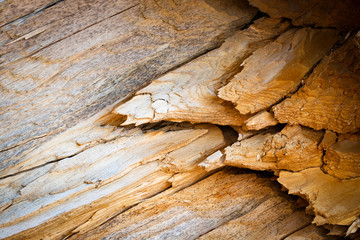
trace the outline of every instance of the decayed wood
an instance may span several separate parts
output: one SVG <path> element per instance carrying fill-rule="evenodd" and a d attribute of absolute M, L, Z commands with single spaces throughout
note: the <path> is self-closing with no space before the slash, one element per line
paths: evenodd
<path fill-rule="evenodd" d="M 89 1 L 90 6 L 84 7 L 84 13 L 80 10 L 85 2 L 64 1 L 28 19 L 29 23 L 19 35 L 31 33 L 47 24 L 51 28 L 28 39 L 23 39 L 2 47 L 6 53 L 13 43 L 26 52 L 25 57 L 12 62 L 11 51 L 4 55 L 5 61 L 0 68 L 0 111 L 1 115 L 0 144 L 0 171 L 21 161 L 26 154 L 55 135 L 65 130 L 110 104 L 125 97 L 129 92 L 133 92 L 156 76 L 202 53 L 219 45 L 221 41 L 234 32 L 236 28 L 249 22 L 257 11 L 249 7 L 246 1 L 237 1 L 238 5 L 231 4 L 220 5 L 215 1 L 206 2 L 201 0 L 178 2 L 143 0 L 139 3 L 125 0 L 120 4 L 116 1 Z M 30 28 L 32 20 L 41 24 L 34 29 Z M 73 10 L 63 10 L 79 6 L 73 16 L 70 16 Z M 64 18 L 56 22 L 57 11 Z M 5 44 L 17 39 L 17 35 L 12 39 L 8 39 Z M 115 11 L 109 9 L 116 4 Z"/>
<path fill-rule="evenodd" d="M 325 57 L 306 81 L 304 86 L 295 94 L 288 99 L 273 107 L 273 109 L 276 119 L 283 123 L 300 124 L 316 129 L 326 129 L 341 133 L 352 132 L 357 132 L 360 128 L 360 93 L 360 34 L 357 35 L 347 41 L 344 46 L 338 49 L 329 56 Z"/>
<path fill-rule="evenodd" d="M 279 187 L 268 179 L 258 177 L 254 174 L 244 173 L 234 169 L 227 169 L 219 172 L 197 183 L 170 196 L 165 193 L 154 197 L 119 215 L 93 230 L 83 235 L 74 235 L 73 239 L 129 239 L 147 239 L 151 238 L 166 239 L 195 239 L 199 237 L 203 239 L 235 238 L 240 239 L 257 239 L 261 237 L 268 239 L 279 239 L 309 224 L 311 220 L 304 212 L 296 209 L 296 203 L 279 191 Z"/>
<path fill-rule="evenodd" d="M 140 91 L 129 101 L 114 110 L 113 112 L 126 116 L 126 120 L 123 124 L 140 124 L 165 120 L 180 122 L 182 121 L 199 122 L 205 122 L 223 125 L 229 125 L 240 126 L 248 116 L 243 116 L 227 102 L 221 101 L 217 96 L 218 89 L 226 84 L 229 78 L 240 71 L 242 61 L 258 48 L 263 46 L 270 42 L 277 36 L 288 28 L 290 24 L 279 19 L 261 18 L 245 30 L 237 32 L 234 36 L 228 38 L 220 48 L 212 51 L 169 73 L 155 80 L 148 86 Z"/>
<path fill-rule="evenodd" d="M 112 130 L 118 135 L 104 140 L 103 136 L 108 136 L 108 126 L 101 132 L 99 128 L 87 129 L 84 124 L 79 127 L 80 131 L 69 130 L 72 134 L 65 132 L 55 138 L 50 152 L 56 152 L 65 153 L 73 143 L 67 139 L 67 144 L 62 144 L 63 136 L 79 134 L 77 138 L 72 139 L 75 143 L 87 145 L 83 150 L 73 148 L 69 156 L 52 163 L 51 162 L 28 171 L 0 180 L 0 185 L 2 189 L 0 220 L 0 238 L 12 236 L 9 239 L 34 239 L 47 238 L 58 239 L 75 232 L 88 230 L 100 224 L 107 219 L 138 202 L 167 188 L 173 184 L 179 189 L 205 176 L 207 172 L 198 167 L 199 163 L 212 153 L 225 146 L 226 142 L 220 129 L 210 125 L 188 126 L 164 126 L 157 130 L 144 130 L 137 128 L 130 128 L 118 130 Z M 45 151 L 45 158 L 51 156 Z"/>
<path fill-rule="evenodd" d="M 315 213 L 314 224 L 321 224 L 351 225 L 360 213 L 360 187 L 360 178 L 358 178 L 347 180 L 341 180 L 323 172 L 320 168 L 311 168 L 296 172 L 281 171 L 278 180 L 282 185 L 288 189 L 290 194 L 296 194 L 306 198 L 309 202 L 308 210 Z"/>
<path fill-rule="evenodd" d="M 244 121 L 242 128 L 247 131 L 250 130 L 259 130 L 268 127 L 277 125 L 279 122 L 274 118 L 273 114 L 267 111 L 262 111 Z"/>
<path fill-rule="evenodd" d="M 244 140 L 239 141 L 230 146 L 225 149 L 225 156 L 224 164 L 238 167 L 254 169 L 255 170 L 268 170 L 273 171 L 284 170 L 297 171 L 312 167 L 320 167 L 322 164 L 323 151 L 317 147 L 322 138 L 323 134 L 322 132 L 309 129 L 299 126 L 291 126 L 287 125 L 281 132 L 275 133 L 270 132 L 259 134 Z"/>
<path fill-rule="evenodd" d="M 360 141 L 343 140 L 343 141 L 338 142 L 333 145 L 327 149 L 324 158 L 324 164 L 323 168 L 325 172 L 337 178 L 341 179 L 360 178 Z"/>
<path fill-rule="evenodd" d="M 252 5 L 258 7 L 261 11 L 266 13 L 275 18 L 284 17 L 292 19 L 292 23 L 298 26 L 307 25 L 311 25 L 323 27 L 333 27 L 341 29 L 349 29 L 358 30 L 360 26 L 358 19 L 360 19 L 360 9 L 357 1 L 348 0 L 340 1 L 307 0 L 293 0 L 289 1 L 285 0 L 248 0 Z"/>
<path fill-rule="evenodd" d="M 317 62 L 321 59 L 337 40 L 337 31 L 326 29 L 317 29 L 303 28 L 301 29 L 292 29 L 282 34 L 276 41 L 266 46 L 255 51 L 254 54 L 244 61 L 244 69 L 238 74 L 234 76 L 230 83 L 223 87 L 219 91 L 219 97 L 225 100 L 233 102 L 241 114 L 254 113 L 267 108 L 276 103 L 288 94 L 296 89 L 305 75 L 313 66 Z"/>

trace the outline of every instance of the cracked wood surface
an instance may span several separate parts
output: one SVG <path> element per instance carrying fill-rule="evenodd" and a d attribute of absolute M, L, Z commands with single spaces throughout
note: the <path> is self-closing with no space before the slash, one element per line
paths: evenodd
<path fill-rule="evenodd" d="M 76 1 L 63 1 L 29 18 L 23 23 L 12 23 L 12 30 L 18 24 L 22 26 L 12 39 L 10 34 L 3 33 L 1 50 L 3 62 L 0 67 L 1 114 L 0 147 L 0 176 L 4 176 L 7 167 L 22 161 L 24 156 L 38 146 L 87 117 L 97 112 L 106 106 L 115 102 L 147 83 L 156 76 L 217 46 L 237 28 L 249 22 L 256 12 L 244 1 L 239 1 L 235 4 L 229 0 L 228 4 L 219 4 L 216 0 L 206 1 L 199 0 L 184 3 L 180 1 L 123 1 L 92 1 L 88 2 Z M 7 45 L 11 41 L 45 26 L 50 28 L 28 39 L 23 39 Z"/>
<path fill-rule="evenodd" d="M 104 142 L 98 142 L 82 151 L 75 153 L 58 161 L 0 180 L 0 185 L 2 189 L 0 220 L 0 238 L 12 236 L 9 239 L 36 239 L 44 237 L 58 239 L 75 232 L 82 232 L 100 224 L 117 213 L 137 203 L 143 199 L 164 190 L 173 184 L 178 188 L 204 177 L 207 173 L 196 166 L 208 155 L 225 146 L 226 142 L 221 131 L 216 127 L 211 125 L 183 126 L 168 125 L 155 130 L 146 130 L 138 128 L 120 129 L 116 137 Z M 97 134 L 98 129 L 94 129 L 78 136 L 77 142 L 81 138 L 86 145 Z M 67 150 L 66 145 L 54 145 L 52 149 Z M 69 134 L 65 132 L 55 138 L 61 141 L 63 135 Z M 189 178 L 189 174 L 196 177 Z"/>
<path fill-rule="evenodd" d="M 360 141 L 343 140 L 336 143 L 327 149 L 324 158 L 324 164 L 323 168 L 325 172 L 337 178 L 342 179 L 360 178 Z"/>
<path fill-rule="evenodd" d="M 272 108 L 277 119 L 282 123 L 301 124 L 316 129 L 326 129 L 340 133 L 353 132 L 359 131 L 360 127 L 360 45 L 360 35 L 359 33 L 347 41 L 344 45 L 324 58 L 305 82 L 301 89 L 289 98 Z"/>
<path fill-rule="evenodd" d="M 310 168 L 297 172 L 293 172 L 281 171 L 278 180 L 282 185 L 288 189 L 290 194 L 294 194 L 302 196 L 309 201 L 308 210 L 315 213 L 314 223 L 320 225 L 324 224 L 349 225 L 356 220 L 360 213 L 360 187 L 360 178 L 358 178 L 347 180 L 341 180 L 323 172 L 320 168 Z"/>
<path fill-rule="evenodd" d="M 312 29 L 308 28 L 296 29 L 293 28 L 284 33 L 273 42 L 257 50 L 248 58 L 243 63 L 244 69 L 233 77 L 228 84 L 220 89 L 218 96 L 223 99 L 234 103 L 241 114 L 254 113 L 268 108 L 272 105 L 278 102 L 288 94 L 296 90 L 305 74 L 326 54 L 338 39 L 338 31 L 327 29 Z"/>
<path fill-rule="evenodd" d="M 289 26 L 288 22 L 277 19 L 262 18 L 256 21 L 248 28 L 238 32 L 226 40 L 219 49 L 214 50 L 155 80 L 148 86 L 137 92 L 131 100 L 115 109 L 113 112 L 126 116 L 126 120 L 122 125 L 134 124 L 138 125 L 150 122 L 154 122 L 165 120 L 178 122 L 187 121 L 195 123 L 204 122 L 223 125 L 229 125 L 240 126 L 249 116 L 240 114 L 232 105 L 227 102 L 220 100 L 217 96 L 218 89 L 225 85 L 232 76 L 240 71 L 242 61 L 252 54 L 252 52 L 270 42 L 281 33 L 285 31 Z"/>
<path fill-rule="evenodd" d="M 267 132 L 239 141 L 228 147 L 225 150 L 226 158 L 225 156 L 224 164 L 238 167 L 254 169 L 255 170 L 266 170 L 278 172 L 280 170 L 284 170 L 297 171 L 312 167 L 320 167 L 323 163 L 322 161 L 323 151 L 317 147 L 323 136 L 322 132 L 299 126 L 291 126 L 287 125 L 282 131 L 273 133 L 274 132 Z"/>
<path fill-rule="evenodd" d="M 147 200 L 133 208 L 124 212 L 95 229 L 83 235 L 74 235 L 71 239 L 191 239 L 259 239 L 259 237 L 266 239 L 280 239 L 309 224 L 311 219 L 298 209 L 294 200 L 280 192 L 279 186 L 267 178 L 260 177 L 253 173 L 245 173 L 241 170 L 231 169 L 225 169 L 193 185 L 171 195 L 159 195 Z"/>

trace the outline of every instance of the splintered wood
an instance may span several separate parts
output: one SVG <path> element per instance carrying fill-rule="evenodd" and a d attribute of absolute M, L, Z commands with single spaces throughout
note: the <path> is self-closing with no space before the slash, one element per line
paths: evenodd
<path fill-rule="evenodd" d="M 305 85 L 296 93 L 292 96 L 279 104 L 273 107 L 276 119 L 283 123 L 300 124 L 316 129 L 328 129 L 339 133 L 356 132 L 360 130 L 360 49 L 360 33 L 356 36 L 349 40 L 343 46 L 324 58 L 318 66 L 314 70 L 313 74 L 305 81 Z"/>
<path fill-rule="evenodd" d="M 185 127 L 169 125 L 156 130 L 145 131 L 138 128 L 122 129 L 117 137 L 93 145 L 72 156 L 71 155 L 57 162 L 48 164 L 39 168 L 0 180 L 2 196 L 0 218 L 0 237 L 4 238 L 12 235 L 12 239 L 26 238 L 35 239 L 44 237 L 61 238 L 72 233 L 90 229 L 92 226 L 96 226 L 119 212 L 149 196 L 153 195 L 171 186 L 171 181 L 175 181 L 179 189 L 181 181 L 185 186 L 205 176 L 206 172 L 197 166 L 206 156 L 225 146 L 225 141 L 222 133 L 217 127 L 209 125 L 202 125 L 191 127 Z M 98 130 L 96 128 L 78 137 L 86 142 L 91 140 Z M 181 180 L 182 176 L 176 177 L 179 172 L 188 173 L 196 177 L 191 181 Z M 66 147 L 60 144 L 53 146 L 53 151 L 61 152 L 61 148 Z M 64 137 L 60 135 L 55 140 L 61 141 Z M 64 136 L 69 135 L 65 131 Z"/>
<path fill-rule="evenodd" d="M 341 180 L 324 173 L 320 168 L 311 168 L 296 172 L 289 172 L 283 171 L 281 172 L 278 180 L 282 185 L 288 189 L 290 194 L 297 194 L 305 197 L 309 202 L 308 210 L 315 213 L 314 223 L 319 224 L 351 225 L 360 213 L 360 178 L 349 180 Z"/>
<path fill-rule="evenodd" d="M 209 239 L 327 239 L 326 230 L 310 224 L 324 225 L 335 235 L 355 234 L 360 224 L 360 33 L 341 32 L 341 26 L 351 29 L 354 25 L 323 14 L 329 6 L 340 6 L 332 12 L 340 12 L 346 4 L 341 2 L 324 6 L 297 0 L 290 4 L 282 0 L 249 0 L 253 4 L 276 18 L 264 17 L 245 0 L 175 0 L 47 1 L 25 0 L 22 7 L 18 0 L 0 1 L 0 149 L 0 239 L 7 239 Z M 307 213 L 297 206 L 296 199 L 303 202 L 307 200 Z M 238 168 L 273 172 L 256 173 Z M 280 191 L 280 187 L 298 197 Z M 275 175 L 279 183 L 269 180 Z M 313 28 L 313 24 L 324 28 Z"/>
<path fill-rule="evenodd" d="M 136 93 L 131 100 L 115 109 L 114 112 L 126 116 L 126 120 L 122 125 L 132 124 L 136 125 L 164 120 L 174 121 L 176 122 L 187 121 L 195 123 L 201 122 L 205 122 L 223 125 L 229 125 L 240 126 L 249 117 L 239 113 L 230 103 L 222 101 L 217 97 L 217 93 L 218 89 L 225 85 L 232 76 L 240 71 L 242 61 L 248 57 L 253 51 L 262 46 L 264 46 L 289 27 L 289 23 L 285 22 L 280 19 L 269 19 L 263 18 L 258 20 L 246 30 L 240 31 L 225 41 L 225 42 L 220 48 L 210 52 L 171 72 L 155 80 L 148 86 Z"/>
<path fill-rule="evenodd" d="M 254 113 L 267 108 L 279 101 L 288 94 L 296 89 L 307 72 L 312 68 L 315 63 L 321 59 L 337 40 L 337 30 L 319 29 L 301 28 L 303 29 L 292 29 L 284 33 L 272 43 L 255 51 L 251 56 L 243 62 L 244 68 L 240 73 L 234 76 L 228 84 L 219 90 L 219 97 L 225 100 L 233 102 L 236 106 L 236 108 L 242 114 Z"/>
<path fill-rule="evenodd" d="M 322 132 L 318 132 L 298 126 L 286 126 L 280 133 L 263 133 L 235 143 L 231 146 L 226 148 L 225 151 L 226 156 L 223 164 L 239 167 L 257 170 L 270 170 L 274 171 L 287 169 L 285 170 L 297 171 L 311 167 L 320 167 L 322 164 L 322 150 L 317 147 L 322 137 Z"/>

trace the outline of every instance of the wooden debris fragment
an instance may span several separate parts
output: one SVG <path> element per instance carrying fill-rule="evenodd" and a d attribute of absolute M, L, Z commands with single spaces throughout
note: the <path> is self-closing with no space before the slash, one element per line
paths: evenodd
<path fill-rule="evenodd" d="M 270 126 L 274 126 L 278 124 L 278 122 L 273 116 L 273 114 L 267 111 L 262 111 L 244 121 L 242 128 L 247 131 L 250 130 L 259 130 Z"/>
<path fill-rule="evenodd" d="M 360 128 L 360 93 L 360 36 L 349 39 L 345 44 L 330 55 L 325 57 L 306 81 L 304 86 L 296 93 L 273 108 L 275 116 L 281 123 L 300 124 L 316 129 L 326 129 L 340 133 L 353 132 L 357 132 Z"/>
<path fill-rule="evenodd" d="M 223 153 L 219 150 L 214 153 L 206 158 L 203 162 L 198 165 L 201 167 L 202 167 L 208 172 L 222 167 L 225 166 L 224 161 L 225 157 Z"/>
<path fill-rule="evenodd" d="M 313 66 L 317 62 L 322 58 L 338 39 L 336 30 L 303 28 L 301 29 L 292 29 L 284 33 L 274 42 L 254 52 L 253 55 L 244 61 L 244 69 L 238 74 L 234 76 L 230 83 L 220 89 L 218 94 L 220 98 L 234 103 L 241 114 L 254 113 L 267 108 L 279 101 L 288 94 L 296 89 L 305 75 Z"/>
<path fill-rule="evenodd" d="M 281 132 L 277 133 L 266 132 L 235 143 L 231 146 L 225 149 L 225 154 L 226 156 L 224 162 L 227 165 L 258 170 L 266 170 L 273 171 L 284 170 L 297 171 L 311 167 L 318 167 L 322 165 L 322 158 L 323 154 L 322 150 L 317 147 L 323 135 L 323 132 L 316 131 L 300 126 L 291 126 L 287 125 Z"/>
<path fill-rule="evenodd" d="M 360 215 L 360 178 L 358 178 L 347 180 L 341 180 L 323 172 L 320 168 L 310 168 L 297 172 L 281 171 L 278 180 L 282 185 L 288 189 L 290 194 L 294 194 L 304 197 L 309 203 L 308 209 L 315 214 L 314 223 L 318 225 L 328 224 L 343 225 L 349 225 Z"/>
<path fill-rule="evenodd" d="M 241 115 L 230 103 L 223 101 L 217 97 L 217 93 L 218 89 L 226 84 L 229 78 L 240 71 L 242 61 L 258 48 L 265 45 L 273 40 L 277 36 L 289 27 L 289 23 L 277 19 L 261 18 L 245 30 L 237 32 L 234 36 L 228 38 L 220 48 L 212 51 L 169 73 L 155 80 L 148 86 L 137 92 L 133 98 L 126 103 L 116 108 L 113 112 L 126 116 L 127 118 L 123 125 L 133 124 L 137 125 L 150 122 L 155 122 L 163 120 L 179 122 L 183 121 L 187 121 L 195 123 L 204 122 L 225 125 L 230 125 L 239 126 L 249 117 Z"/>

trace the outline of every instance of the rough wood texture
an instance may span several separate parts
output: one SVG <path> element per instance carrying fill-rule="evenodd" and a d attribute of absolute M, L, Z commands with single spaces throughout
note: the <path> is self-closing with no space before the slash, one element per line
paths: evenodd
<path fill-rule="evenodd" d="M 62 136 L 79 134 L 75 143 L 88 145 L 79 152 L 76 148 L 70 155 L 59 160 L 7 178 L 0 180 L 1 191 L 0 238 L 11 236 L 11 239 L 34 239 L 47 238 L 58 239 L 75 232 L 91 229 L 121 211 L 148 197 L 168 188 L 173 181 L 177 187 L 184 186 L 208 174 L 196 165 L 209 155 L 226 145 L 222 132 L 217 127 L 208 125 L 180 127 L 169 125 L 156 130 L 144 130 L 137 128 L 117 129 L 117 136 L 104 140 L 97 127 L 83 132 L 70 130 L 56 137 L 53 141 L 52 152 L 66 152 L 73 142 L 67 141 L 67 145 L 61 144 Z M 44 152 L 44 157 L 48 156 L 48 152 Z M 105 132 L 109 126 L 105 126 Z M 179 173 L 186 174 L 178 176 Z"/>
<path fill-rule="evenodd" d="M 217 173 L 189 187 L 169 196 L 156 196 L 117 216 L 96 229 L 84 235 L 74 235 L 73 239 L 118 239 L 195 239 L 199 237 L 203 239 L 229 239 L 258 239 L 262 237 L 266 239 L 279 239 L 309 224 L 310 220 L 303 212 L 298 210 L 294 201 L 281 193 L 275 183 L 266 178 L 260 178 L 252 173 L 242 173 L 238 170 L 228 169 Z"/>
<path fill-rule="evenodd" d="M 58 2 L 57 0 L 8 0 L 6 1 L 1 1 L 0 4 L 0 27 L 27 15 L 29 14 L 38 12 Z"/>
<path fill-rule="evenodd" d="M 60 132 L 76 124 L 81 118 L 85 118 L 114 102 L 125 97 L 128 93 L 136 90 L 156 76 L 202 53 L 219 45 L 221 41 L 234 32 L 236 28 L 249 22 L 257 11 L 249 7 L 246 1 L 229 2 L 222 5 L 215 1 L 198 0 L 182 2 L 156 1 L 146 0 L 138 2 L 122 0 L 123 1 L 90 1 L 89 5 L 81 1 L 64 1 L 26 20 L 30 24 L 33 18 L 42 26 L 49 24 L 50 30 L 32 36 L 38 40 L 25 39 L 6 45 L 17 38 L 4 41 L 1 51 L 5 61 L 0 68 L 0 103 L 1 122 L 0 139 L 0 169 L 2 170 L 22 160 L 22 156 Z M 21 58 L 14 56 L 17 61 L 12 61 L 12 50 L 8 50 L 12 44 L 17 44 L 21 52 L 28 52 Z M 37 31 L 27 24 L 23 33 Z M 71 16 L 72 11 L 80 8 L 85 4 L 84 11 L 79 10 Z M 60 22 L 54 22 L 57 16 L 61 16 Z M 114 13 L 112 5 L 116 5 Z M 54 38 L 48 38 L 54 34 Z"/>
<path fill-rule="evenodd" d="M 341 179 L 360 178 L 360 141 L 355 141 L 345 140 L 336 143 L 327 149 L 324 158 L 324 164 L 323 168 L 325 172 L 337 178 Z"/>
<path fill-rule="evenodd" d="M 277 125 L 279 122 L 274 118 L 273 114 L 267 111 L 263 111 L 261 112 L 260 112 L 246 120 L 244 122 L 242 126 L 242 127 L 245 131 L 254 130 L 259 130 L 268 127 Z"/>
<path fill-rule="evenodd" d="M 338 49 L 329 56 L 325 57 L 306 81 L 304 86 L 295 94 L 288 99 L 273 107 L 274 114 L 276 119 L 283 123 L 300 124 L 316 129 L 326 129 L 341 133 L 352 132 L 357 132 L 360 128 L 360 37 L 359 33 L 347 41 L 344 46 Z"/>
<path fill-rule="evenodd" d="M 218 49 L 212 51 L 169 73 L 153 81 L 151 84 L 140 91 L 129 101 L 114 110 L 113 112 L 126 116 L 126 120 L 123 124 L 140 124 L 165 120 L 180 122 L 187 121 L 196 123 L 201 122 L 206 122 L 215 124 L 240 126 L 248 117 L 242 115 L 227 102 L 221 101 L 217 96 L 218 89 L 226 84 L 229 78 L 240 71 L 242 61 L 258 48 L 263 46 L 270 42 L 289 27 L 289 23 L 276 19 L 263 18 L 258 20 L 247 29 L 236 33 L 235 35 L 227 39 L 225 43 Z"/>
<path fill-rule="evenodd" d="M 360 178 L 348 180 L 340 180 L 325 173 L 318 168 L 311 168 L 298 172 L 291 172 L 283 171 L 281 172 L 278 180 L 282 185 L 288 189 L 290 194 L 296 194 L 306 198 L 309 202 L 308 210 L 315 213 L 314 224 L 321 224 L 350 225 L 360 215 L 360 187 Z"/>
<path fill-rule="evenodd" d="M 244 61 L 244 69 L 238 74 L 234 76 L 230 83 L 223 87 L 219 91 L 219 97 L 225 100 L 233 102 L 236 106 L 236 108 L 242 114 L 254 113 L 267 108 L 276 103 L 288 94 L 296 89 L 305 75 L 326 53 L 331 48 L 338 38 L 336 30 L 303 28 L 301 29 L 292 29 L 282 34 L 276 41 L 254 52 L 254 54 Z"/>
<path fill-rule="evenodd" d="M 247 139 L 239 141 L 228 147 L 225 150 L 226 158 L 225 156 L 224 164 L 238 167 L 254 169 L 255 170 L 268 170 L 273 171 L 284 170 L 297 171 L 312 167 L 320 167 L 322 164 L 322 159 L 323 153 L 321 149 L 318 149 L 318 145 L 323 135 L 322 132 L 316 131 L 299 126 L 286 126 L 280 133 L 272 133 L 270 132 L 256 135 Z"/>
<path fill-rule="evenodd" d="M 360 13 L 359 2 L 351 0 L 335 1 L 313 0 L 290 0 L 292 1 L 284 0 L 248 0 L 252 5 L 258 7 L 261 11 L 266 13 L 275 18 L 284 17 L 292 19 L 292 23 L 297 26 L 308 25 L 313 25 L 319 27 L 333 27 L 341 29 L 349 29 L 358 30 L 360 27 Z"/>

